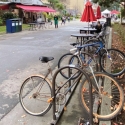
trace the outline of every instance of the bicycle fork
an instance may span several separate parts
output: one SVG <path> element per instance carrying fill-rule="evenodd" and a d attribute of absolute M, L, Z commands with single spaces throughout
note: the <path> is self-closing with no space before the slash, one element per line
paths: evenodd
<path fill-rule="evenodd" d="M 89 67 L 93 77 L 95 82 L 98 89 L 97 91 L 95 87 L 95 91 L 96 90 L 99 94 L 101 97 L 101 92 L 99 88 L 99 85 L 94 74 L 92 67 L 89 65 Z M 98 92 L 98 91 L 99 91 L 100 92 Z"/>

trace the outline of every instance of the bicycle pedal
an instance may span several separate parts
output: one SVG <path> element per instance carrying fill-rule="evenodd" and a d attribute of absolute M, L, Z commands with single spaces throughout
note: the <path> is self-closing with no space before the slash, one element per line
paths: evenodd
<path fill-rule="evenodd" d="M 53 98 L 51 98 L 46 101 L 49 103 L 51 103 L 53 100 Z"/>
<path fill-rule="evenodd" d="M 79 118 L 78 125 L 89 125 L 89 122 L 83 118 Z"/>

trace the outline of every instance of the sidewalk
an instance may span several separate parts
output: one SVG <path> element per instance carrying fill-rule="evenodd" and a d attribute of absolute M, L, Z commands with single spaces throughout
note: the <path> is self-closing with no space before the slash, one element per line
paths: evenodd
<path fill-rule="evenodd" d="M 0 125 L 50 125 L 50 124 L 52 120 L 52 107 L 51 109 L 46 115 L 42 116 L 33 116 L 26 113 L 22 108 L 19 102 L 5 117 L 2 117 L 4 118 L 0 121 Z M 69 103 L 67 107 L 67 109 L 63 114 L 58 124 L 59 125 L 77 125 L 78 121 L 80 117 L 83 117 L 87 119 L 88 118 L 87 114 L 86 114 L 81 106 L 79 99 L 79 86 L 78 86 Z M 26 31 L 19 33 L 22 34 L 28 33 L 33 31 L 27 31 L 25 32 Z M 4 34 L 10 36 L 12 37 L 11 34 Z M 16 35 L 15 33 L 13 36 L 13 38 L 15 34 Z M 55 70 L 57 68 L 56 66 Z M 108 125 L 107 123 L 106 125 Z"/>

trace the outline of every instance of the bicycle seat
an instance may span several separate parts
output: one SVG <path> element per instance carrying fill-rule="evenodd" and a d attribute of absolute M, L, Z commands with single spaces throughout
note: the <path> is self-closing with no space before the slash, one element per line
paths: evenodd
<path fill-rule="evenodd" d="M 80 43 L 71 43 L 70 45 L 74 46 Z"/>
<path fill-rule="evenodd" d="M 41 56 L 40 58 L 39 56 L 39 60 L 43 63 L 47 63 L 49 61 L 53 60 L 55 58 L 51 57 L 45 57 Z"/>

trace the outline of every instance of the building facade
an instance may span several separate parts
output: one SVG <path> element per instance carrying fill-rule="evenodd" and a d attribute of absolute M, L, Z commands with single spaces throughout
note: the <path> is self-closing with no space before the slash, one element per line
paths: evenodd
<path fill-rule="evenodd" d="M 72 14 L 73 15 L 82 15 L 84 9 L 85 1 L 87 0 L 61 0 L 65 5 L 67 12 Z"/>
<path fill-rule="evenodd" d="M 88 0 L 60 0 L 64 3 L 65 3 L 66 8 L 67 12 L 71 13 L 73 15 L 82 15 L 85 7 L 85 5 L 87 1 Z M 92 3 L 92 5 L 94 13 L 96 13 L 96 11 L 98 4 L 96 4 Z M 90 1 L 91 1 L 92 0 L 90 0 Z"/>

